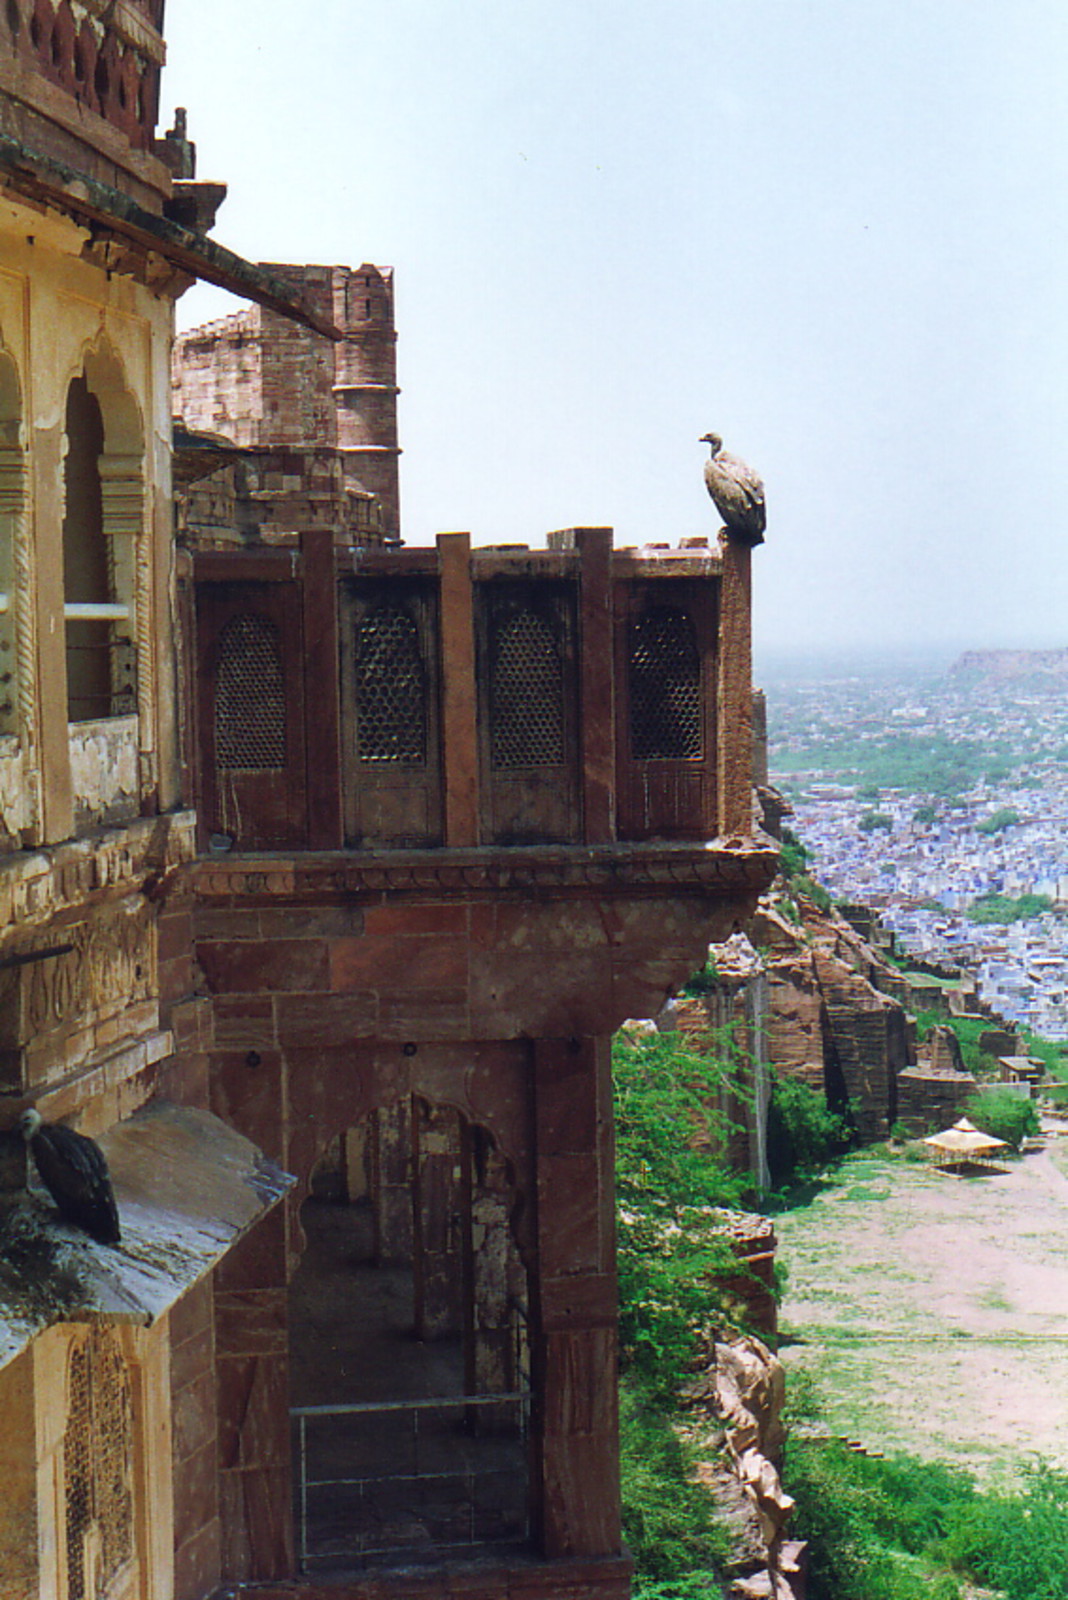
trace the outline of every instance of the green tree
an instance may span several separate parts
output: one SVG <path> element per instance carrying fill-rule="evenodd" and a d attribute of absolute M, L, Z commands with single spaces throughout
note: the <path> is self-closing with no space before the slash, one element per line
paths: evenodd
<path fill-rule="evenodd" d="M 1033 1101 L 1028 1097 L 992 1087 L 972 1097 L 965 1107 L 966 1115 L 979 1130 L 1003 1141 L 1018 1152 L 1026 1137 L 1039 1134 L 1039 1120 Z"/>
<path fill-rule="evenodd" d="M 1048 896 L 1028 893 L 1015 899 L 996 892 L 992 892 L 978 898 L 968 908 L 966 914 L 971 921 L 980 924 L 1006 925 L 1035 918 L 1052 909 L 1052 901 Z"/>
<path fill-rule="evenodd" d="M 891 831 L 893 827 L 893 818 L 886 813 L 877 811 L 868 811 L 863 813 L 857 824 L 861 832 L 869 833 L 879 830 Z"/>
<path fill-rule="evenodd" d="M 850 1129 L 845 1120 L 828 1109 L 823 1095 L 797 1079 L 781 1078 L 774 1081 L 769 1105 L 767 1131 L 767 1156 L 772 1179 L 776 1185 L 788 1182 L 797 1175 L 818 1171 L 847 1147 L 850 1140 Z"/>
<path fill-rule="evenodd" d="M 994 812 L 991 816 L 976 825 L 976 831 L 986 835 L 991 836 L 1003 831 L 1019 823 L 1020 819 L 1018 811 L 1010 807 L 1003 807 Z"/>

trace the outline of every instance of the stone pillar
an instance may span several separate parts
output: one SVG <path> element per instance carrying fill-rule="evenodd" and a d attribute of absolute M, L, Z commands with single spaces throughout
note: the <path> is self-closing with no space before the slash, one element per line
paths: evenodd
<path fill-rule="evenodd" d="M 374 1255 L 376 1264 L 411 1263 L 413 1254 L 413 1207 L 411 1161 L 411 1103 L 407 1097 L 390 1106 L 378 1109 L 372 1115 L 369 1142 L 370 1187 L 374 1224 Z"/>
<path fill-rule="evenodd" d="M 532 1362 L 536 1526 L 546 1558 L 612 1556 L 620 1550 L 615 1243 L 609 1039 L 536 1040 L 534 1051 L 537 1238 L 537 1265 L 532 1324 Z"/>
<path fill-rule="evenodd" d="M 218 1503 L 218 1443 L 212 1290 L 210 1280 L 204 1280 L 181 1298 L 170 1313 L 171 1358 L 170 1363 L 171 1408 L 175 1423 L 172 1433 L 172 1471 L 174 1490 L 173 1542 L 174 1546 L 175 1600 L 197 1600 L 218 1585 L 222 1534 Z"/>
<path fill-rule="evenodd" d="M 48 1405 L 43 1395 L 41 1405 L 35 1405 L 35 1354 L 32 1346 L 0 1370 L 0 1407 L 5 1422 L 0 1437 L 0 1468 L 4 1489 L 0 1502 L 0 1580 L 3 1594 L 31 1596 L 48 1592 L 38 1568 L 39 1543 L 37 1461 L 39 1414 L 48 1419 L 53 1432 L 58 1424 L 50 1419 L 64 1416 L 61 1405 Z M 50 1330 L 45 1339 L 54 1341 L 56 1337 Z"/>
<path fill-rule="evenodd" d="M 462 1325 L 462 1275 L 460 1269 L 460 1215 L 462 1204 L 460 1156 L 460 1117 L 451 1107 L 433 1107 L 415 1099 L 411 1112 L 414 1326 L 416 1339 L 431 1340 L 459 1333 Z"/>
<path fill-rule="evenodd" d="M 516 1358 L 518 1306 L 525 1305 L 526 1295 L 513 1277 L 519 1266 L 510 1235 L 507 1164 L 483 1131 L 464 1126 L 463 1167 L 465 1196 L 464 1277 L 465 1388 L 467 1393 L 513 1392 L 524 1386 Z M 505 1419 L 515 1419 L 509 1409 Z M 474 1419 L 481 1425 L 485 1417 Z"/>
<path fill-rule="evenodd" d="M 440 625 L 442 668 L 442 719 L 446 846 L 457 847 L 479 844 L 479 786 L 472 584 L 470 574 L 470 535 L 466 533 L 439 534 L 437 540 L 440 581 Z"/>
<path fill-rule="evenodd" d="M 752 828 L 752 774 L 753 768 L 751 662 L 751 550 L 747 545 L 725 534 L 721 535 L 722 570 L 720 610 L 717 701 L 718 797 L 717 831 L 724 836 L 749 836 Z"/>
<path fill-rule="evenodd" d="M 308 842 L 311 849 L 340 849 L 343 845 L 338 658 L 338 595 L 332 531 L 327 529 L 301 533 L 304 664 L 306 719 Z"/>
<path fill-rule="evenodd" d="M 290 1578 L 294 1569 L 288 1362 L 288 1299 L 285 1269 L 285 1207 L 277 1207 L 242 1239 L 216 1270 L 214 1304 L 218 1422 L 219 1505 L 222 1543 L 221 1564 L 223 1582 Z"/>
<path fill-rule="evenodd" d="M 35 429 L 33 458 L 37 587 L 37 637 L 39 650 L 40 758 L 42 778 L 42 844 L 67 839 L 73 831 L 73 808 L 68 727 L 64 602 L 63 507 L 63 425 L 61 419 L 53 429 Z"/>
<path fill-rule="evenodd" d="M 612 573 L 612 528 L 581 528 L 573 531 L 581 562 L 581 734 L 584 836 L 586 844 L 613 842 L 615 838 L 615 687 Z"/>

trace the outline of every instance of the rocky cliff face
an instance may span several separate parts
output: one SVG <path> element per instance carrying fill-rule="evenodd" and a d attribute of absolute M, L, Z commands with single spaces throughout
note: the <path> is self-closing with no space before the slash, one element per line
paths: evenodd
<path fill-rule="evenodd" d="M 701 1480 L 708 1486 L 734 1535 L 732 1581 L 727 1592 L 732 1600 L 801 1600 L 803 1589 L 800 1576 L 804 1546 L 788 1537 L 788 1526 L 795 1504 L 783 1488 L 779 1472 L 785 1435 L 782 1417 L 786 1386 L 781 1362 L 757 1338 L 747 1337 L 715 1345 L 705 1369 L 691 1381 L 684 1393 L 684 1401 L 692 1408 L 698 1433 L 714 1452 L 698 1466 Z"/>
<path fill-rule="evenodd" d="M 671 1022 L 693 1036 L 730 1027 L 735 1042 L 750 1059 L 755 1105 L 739 1100 L 725 1107 L 741 1128 L 729 1155 L 739 1165 L 748 1165 L 763 1187 L 761 1120 L 766 1114 L 768 1069 L 779 1077 L 798 1078 L 825 1095 L 832 1109 L 852 1108 L 861 1140 L 884 1139 L 900 1117 L 924 1133 L 928 1119 L 957 1110 L 976 1084 L 962 1069 L 954 1037 L 939 1028 L 918 1052 L 910 1009 L 973 1010 L 975 986 L 966 980 L 952 989 L 922 973 L 907 976 L 887 958 L 892 941 L 869 912 L 849 921 L 835 909 L 823 909 L 807 895 L 789 892 L 782 882 L 759 902 L 746 939 L 735 938 L 709 952 L 715 977 L 704 994 L 679 998 Z"/>
<path fill-rule="evenodd" d="M 860 1136 L 868 1140 L 886 1136 L 897 1113 L 897 1076 L 911 1061 L 905 1009 L 882 988 L 893 972 L 877 948 L 865 940 L 835 910 L 823 910 L 800 894 L 795 898 L 767 896 L 761 903 L 750 930 L 751 941 L 765 952 L 769 988 L 767 1029 L 769 1057 L 778 1075 L 798 1077 L 825 1093 L 832 1107 L 855 1106 Z"/>

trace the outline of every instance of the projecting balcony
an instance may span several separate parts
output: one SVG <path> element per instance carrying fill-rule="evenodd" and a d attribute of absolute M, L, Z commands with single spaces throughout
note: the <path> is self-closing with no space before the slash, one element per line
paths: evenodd
<path fill-rule="evenodd" d="M 212 854 L 343 850 L 369 854 L 463 850 L 582 851 L 657 841 L 729 847 L 750 835 L 751 731 L 747 550 L 655 547 L 613 552 L 608 529 L 584 529 L 551 536 L 549 550 L 471 549 L 466 535 L 442 535 L 433 549 L 337 550 L 325 529 L 287 547 L 195 552 L 192 564 L 198 725 L 196 789 L 203 847 Z"/>

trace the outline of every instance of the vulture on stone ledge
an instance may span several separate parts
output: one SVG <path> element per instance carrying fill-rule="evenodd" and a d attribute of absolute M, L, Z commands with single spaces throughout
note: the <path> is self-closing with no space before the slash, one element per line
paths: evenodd
<path fill-rule="evenodd" d="M 704 465 L 704 478 L 708 491 L 729 533 L 752 547 L 763 542 L 766 520 L 766 512 L 764 486 L 758 474 L 739 458 L 723 451 L 721 437 L 709 432 L 700 439 L 711 444 L 711 458 Z"/>
<path fill-rule="evenodd" d="M 100 1243 L 115 1244 L 120 1241 L 120 1226 L 105 1156 L 93 1140 L 60 1124 L 45 1124 L 36 1109 L 23 1111 L 19 1121 L 21 1132 L 33 1156 L 39 1175 L 63 1217 Z"/>

